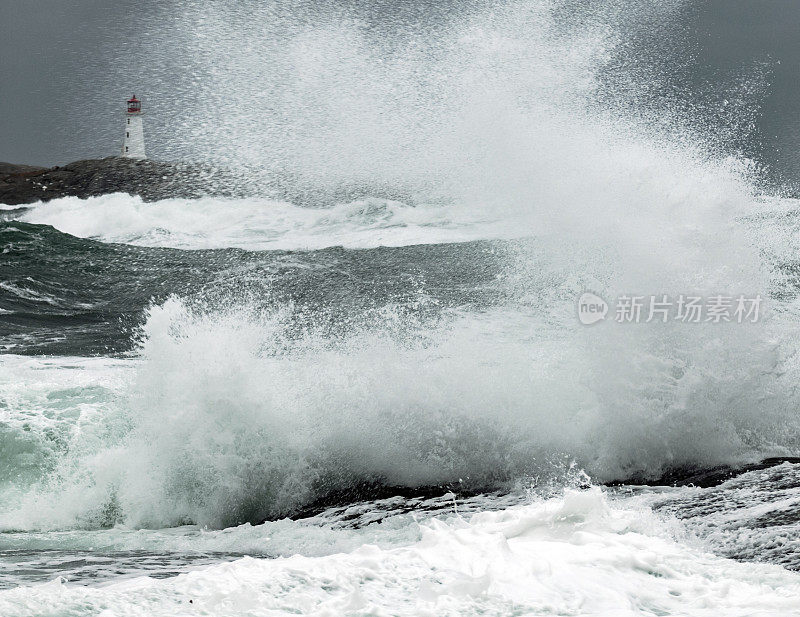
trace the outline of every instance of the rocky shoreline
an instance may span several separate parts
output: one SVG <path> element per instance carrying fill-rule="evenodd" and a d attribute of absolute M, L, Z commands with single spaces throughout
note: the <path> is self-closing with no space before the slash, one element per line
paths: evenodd
<path fill-rule="evenodd" d="M 208 195 L 225 196 L 236 196 L 239 183 L 235 175 L 227 171 L 197 164 L 185 163 L 171 163 L 115 157 L 100 158 L 73 162 L 67 165 L 48 168 L 0 163 L 0 203 L 8 205 L 20 205 L 70 196 L 84 198 L 119 192 L 140 196 L 145 202 L 169 198 L 194 198 Z"/>
<path fill-rule="evenodd" d="M 234 170 L 198 163 L 176 163 L 113 157 L 100 159 L 88 159 L 50 168 L 0 163 L 0 204 L 16 206 L 72 196 L 84 199 L 112 193 L 124 193 L 140 196 L 146 203 L 170 198 L 231 197 L 265 197 L 305 206 L 322 206 L 351 201 L 367 197 L 380 197 L 411 202 L 411 193 L 404 187 L 330 182 L 321 182 L 316 178 L 307 178 L 290 171 Z"/>

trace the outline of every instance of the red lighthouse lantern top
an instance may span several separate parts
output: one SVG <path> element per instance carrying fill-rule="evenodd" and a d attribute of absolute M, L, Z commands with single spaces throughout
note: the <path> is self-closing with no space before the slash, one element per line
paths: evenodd
<path fill-rule="evenodd" d="M 141 112 L 141 101 L 135 97 L 135 93 L 132 98 L 127 101 L 127 109 L 128 113 L 134 113 Z"/>

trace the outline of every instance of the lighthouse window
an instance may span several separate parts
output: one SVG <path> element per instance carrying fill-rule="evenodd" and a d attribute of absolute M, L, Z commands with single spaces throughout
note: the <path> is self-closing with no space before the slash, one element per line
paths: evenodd
<path fill-rule="evenodd" d="M 127 119 L 127 124 L 130 124 L 130 118 Z"/>
<path fill-rule="evenodd" d="M 127 152 L 128 152 L 129 149 L 127 145 L 125 148 L 126 153 Z"/>
<path fill-rule="evenodd" d="M 126 132 L 126 137 L 129 137 L 129 132 Z"/>

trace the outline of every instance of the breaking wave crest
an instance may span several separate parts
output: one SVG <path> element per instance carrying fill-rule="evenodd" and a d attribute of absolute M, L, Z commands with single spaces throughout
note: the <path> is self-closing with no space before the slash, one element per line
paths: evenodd
<path fill-rule="evenodd" d="M 465 491 L 509 489 L 564 479 L 575 465 L 599 481 L 656 478 L 670 469 L 704 467 L 797 450 L 799 434 L 791 385 L 781 378 L 797 368 L 743 326 L 722 346 L 712 328 L 696 330 L 694 343 L 667 344 L 664 337 L 621 343 L 619 336 L 593 338 L 584 330 L 547 327 L 546 320 L 521 337 L 514 314 L 457 315 L 433 328 L 389 310 L 385 327 L 357 330 L 333 340 L 316 332 L 291 329 L 291 310 L 264 313 L 245 307 L 207 310 L 173 299 L 151 309 L 141 336 L 140 353 L 104 413 L 93 415 L 62 435 L 62 448 L 41 465 L 50 465 L 36 482 L 17 483 L 0 521 L 5 529 L 94 527 L 123 522 L 131 526 L 160 527 L 194 523 L 216 528 L 285 516 L 335 494 L 358 496 L 358 487 L 455 488 Z M 43 426 L 39 447 L 49 443 Z M 632 356 L 620 363 L 621 350 Z"/>
<path fill-rule="evenodd" d="M 537 240 L 509 252 L 503 299 L 485 310 L 444 311 L 436 323 L 422 322 L 401 307 L 385 306 L 383 323 L 331 334 L 321 325 L 300 329 L 289 306 L 260 310 L 231 296 L 223 306 L 172 298 L 149 309 L 129 380 L 103 413 L 78 430 L 66 430 L 40 481 L 13 484 L 1 524 L 7 528 L 99 526 L 123 522 L 132 526 L 171 526 L 189 522 L 216 527 L 285 516 L 336 493 L 356 494 L 358 486 L 460 487 L 467 491 L 535 485 L 576 465 L 597 481 L 658 478 L 670 469 L 703 467 L 798 451 L 796 321 L 791 309 L 796 290 L 768 303 L 767 318 L 756 324 L 576 324 L 576 295 L 587 288 L 609 299 L 625 294 L 769 295 L 777 265 L 765 259 L 744 219 L 761 210 L 751 162 L 731 156 L 680 121 L 680 106 L 644 112 L 635 96 L 652 83 L 637 83 L 608 103 L 601 76 L 623 43 L 611 24 L 624 10 L 569 23 L 554 2 L 508 2 L 461 23 L 450 35 L 404 52 L 384 48 L 348 19 L 290 33 L 289 45 L 275 49 L 271 67 L 257 43 L 230 51 L 219 36 L 240 13 L 218 6 L 191 28 L 204 59 L 237 62 L 230 85 L 214 83 L 201 112 L 220 116 L 189 120 L 207 132 L 197 140 L 226 164 L 278 161 L 323 185 L 345 183 L 412 186 L 417 206 L 377 200 L 317 209 L 257 201 L 171 200 L 148 205 L 120 195 L 42 204 L 25 213 L 26 220 L 109 241 L 182 247 L 305 248 L 340 243 L 355 247 L 498 236 L 494 225 Z M 282 92 L 269 115 L 287 121 L 261 122 L 264 92 Z M 293 75 L 286 89 L 264 86 L 275 75 Z M 273 24 L 247 15 L 249 25 Z M 182 19 L 200 17 L 188 8 Z M 264 42 L 261 29 L 250 40 Z"/>
<path fill-rule="evenodd" d="M 382 198 L 368 198 L 327 207 L 301 207 L 289 203 L 256 198 L 226 199 L 210 197 L 199 199 L 169 199 L 147 204 L 138 197 L 124 194 L 113 194 L 85 199 L 68 197 L 33 206 L 19 218 L 30 223 L 51 225 L 61 231 L 80 237 L 141 246 L 198 249 L 239 248 L 249 250 L 311 250 L 334 246 L 361 248 L 456 242 L 488 238 L 516 237 L 521 233 L 511 225 L 485 214 L 453 209 L 435 205 L 412 205 Z"/>

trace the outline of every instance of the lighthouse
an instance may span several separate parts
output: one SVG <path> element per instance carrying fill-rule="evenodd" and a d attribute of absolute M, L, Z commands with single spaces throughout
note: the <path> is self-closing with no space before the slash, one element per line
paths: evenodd
<path fill-rule="evenodd" d="M 127 158 L 140 159 L 146 159 L 144 140 L 142 112 L 141 107 L 141 102 L 134 94 L 132 98 L 127 101 L 127 106 L 125 130 L 125 136 L 122 148 L 122 156 Z"/>

